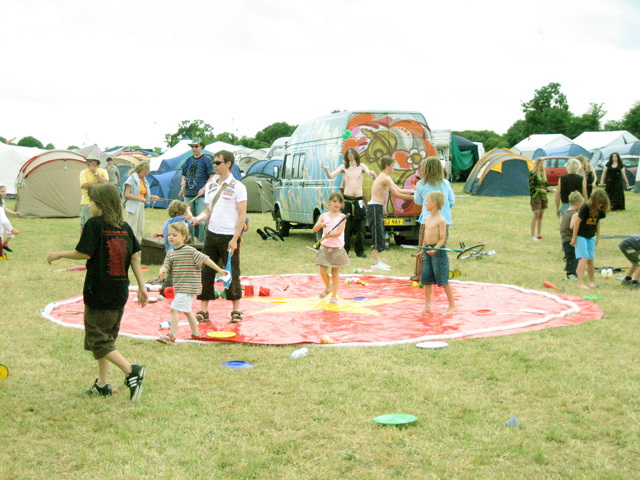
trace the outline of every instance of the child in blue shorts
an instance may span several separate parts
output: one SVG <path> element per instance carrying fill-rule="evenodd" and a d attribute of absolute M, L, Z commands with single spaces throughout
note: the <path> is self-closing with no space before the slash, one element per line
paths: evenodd
<path fill-rule="evenodd" d="M 578 280 L 577 287 L 583 289 L 588 289 L 596 287 L 594 280 L 594 260 L 595 248 L 599 242 L 600 230 L 600 220 L 605 218 L 610 209 L 609 197 L 603 189 L 595 189 L 592 194 L 587 203 L 583 204 L 574 223 L 571 245 L 575 247 L 575 255 L 579 260 L 577 271 Z M 584 276 L 585 266 L 587 269 L 589 283 L 588 287 L 584 282 Z"/>
<path fill-rule="evenodd" d="M 447 252 L 442 250 L 426 250 L 423 259 L 423 265 L 421 282 L 424 286 L 425 298 L 425 306 L 421 313 L 431 313 L 431 302 L 432 284 L 444 288 L 449 303 L 448 308 L 442 313 L 447 314 L 453 314 L 456 310 L 452 289 L 449 283 L 449 262 Z M 427 194 L 425 205 L 430 214 L 425 220 L 422 246 L 437 249 L 444 248 L 446 239 L 446 222 L 440 211 L 445 202 L 444 194 L 439 191 L 433 191 Z"/>

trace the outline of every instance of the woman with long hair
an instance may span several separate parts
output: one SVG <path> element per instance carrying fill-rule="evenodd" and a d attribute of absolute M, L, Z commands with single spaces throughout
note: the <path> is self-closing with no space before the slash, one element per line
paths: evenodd
<path fill-rule="evenodd" d="M 530 204 L 533 212 L 533 217 L 531 223 L 531 239 L 535 241 L 543 239 L 541 232 L 542 220 L 544 212 L 548 205 L 547 200 L 547 194 L 551 191 L 549 188 L 544 168 L 544 162 L 542 156 L 534 160 L 533 167 L 529 175 Z"/>
<path fill-rule="evenodd" d="M 439 191 L 443 193 L 445 198 L 445 202 L 440 213 L 444 217 L 447 231 L 446 238 L 448 239 L 450 225 L 452 225 L 451 210 L 455 202 L 455 196 L 449 182 L 445 178 L 445 172 L 441 162 L 438 157 L 432 156 L 426 158 L 421 165 L 421 173 L 422 179 L 417 183 L 414 195 L 414 202 L 422 208 L 418 221 L 421 225 L 419 237 L 420 245 L 423 245 L 424 225 L 426 220 L 430 213 L 425 206 L 427 194 L 433 191 Z M 415 274 L 412 278 L 413 281 L 420 281 L 422 268 L 422 249 L 416 259 Z"/>
<path fill-rule="evenodd" d="M 618 153 L 614 152 L 610 156 L 608 161 L 603 170 L 600 183 L 604 184 L 606 192 L 610 200 L 610 205 L 611 211 L 618 210 L 625 210 L 625 199 L 623 181 L 629 188 L 629 182 L 626 174 L 626 170 L 622 162 Z"/>
<path fill-rule="evenodd" d="M 124 185 L 124 195 L 127 214 L 127 222 L 132 229 L 138 241 L 141 242 L 144 235 L 144 222 L 145 218 L 144 213 L 145 204 L 151 200 L 157 200 L 160 198 L 150 194 L 150 188 L 146 177 L 150 171 L 150 165 L 146 162 L 141 162 L 130 171 L 130 175 Z"/>

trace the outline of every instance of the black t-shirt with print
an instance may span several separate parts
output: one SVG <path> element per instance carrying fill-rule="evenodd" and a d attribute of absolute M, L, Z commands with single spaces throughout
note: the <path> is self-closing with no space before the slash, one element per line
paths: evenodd
<path fill-rule="evenodd" d="M 595 236 L 597 231 L 597 225 L 600 219 L 606 218 L 606 214 L 602 211 L 598 209 L 595 214 L 591 214 L 589 206 L 586 202 L 580 209 L 578 214 L 581 220 L 578 232 L 578 236 L 586 238 L 591 238 Z"/>
<path fill-rule="evenodd" d="M 123 308 L 127 301 L 129 284 L 128 273 L 132 254 L 142 250 L 129 225 L 125 223 L 120 228 L 107 224 L 102 216 L 90 218 L 84 226 L 81 237 L 76 247 L 77 251 L 90 256 L 86 263 L 87 268 L 83 293 L 85 304 L 94 309 L 118 309 Z"/>

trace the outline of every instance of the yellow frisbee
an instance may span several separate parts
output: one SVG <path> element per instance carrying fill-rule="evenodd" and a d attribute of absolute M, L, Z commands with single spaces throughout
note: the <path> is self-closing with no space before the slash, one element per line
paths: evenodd
<path fill-rule="evenodd" d="M 234 332 L 226 331 L 211 331 L 213 332 L 208 332 L 207 335 L 209 338 L 224 339 L 232 338 L 238 335 Z"/>

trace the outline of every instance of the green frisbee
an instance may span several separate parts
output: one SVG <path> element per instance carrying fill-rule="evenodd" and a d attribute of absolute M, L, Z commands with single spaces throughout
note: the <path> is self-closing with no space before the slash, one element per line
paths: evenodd
<path fill-rule="evenodd" d="M 604 298 L 602 296 L 594 295 L 588 295 L 586 296 L 581 297 L 586 300 L 596 300 Z"/>
<path fill-rule="evenodd" d="M 412 423 L 418 420 L 416 416 L 405 414 L 386 414 L 374 418 L 374 421 L 380 424 L 389 425 L 402 425 Z"/>

